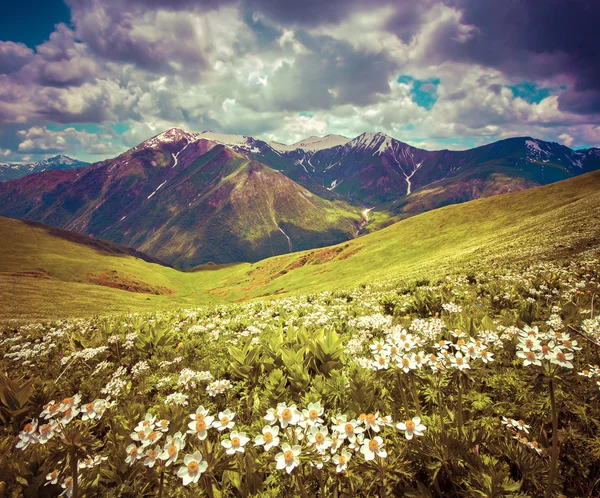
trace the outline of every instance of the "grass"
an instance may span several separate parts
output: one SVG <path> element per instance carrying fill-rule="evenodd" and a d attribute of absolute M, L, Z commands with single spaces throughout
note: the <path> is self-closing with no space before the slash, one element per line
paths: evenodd
<path fill-rule="evenodd" d="M 0 254 L 0 320 L 13 321 L 104 314 L 130 310 L 141 311 L 200 305 L 270 296 L 353 288 L 377 280 L 437 279 L 445 275 L 514 262 L 567 257 L 600 241 L 600 172 L 595 172 L 547 186 L 446 207 L 406 219 L 384 229 L 335 246 L 274 257 L 255 263 L 200 268 L 193 272 L 182 272 L 109 249 L 67 240 L 57 231 L 0 217 Z M 161 295 L 142 294 L 90 283 L 89 276 L 116 270 L 124 279 L 170 290 Z"/>

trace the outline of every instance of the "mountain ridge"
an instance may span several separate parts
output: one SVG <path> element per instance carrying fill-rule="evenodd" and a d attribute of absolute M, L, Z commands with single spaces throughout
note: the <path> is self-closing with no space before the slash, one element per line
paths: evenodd
<path fill-rule="evenodd" d="M 89 163 L 75 159 L 65 155 L 60 154 L 39 161 L 28 163 L 0 163 L 0 183 L 20 178 L 30 174 L 37 173 L 54 169 L 71 169 L 83 167 L 90 165 Z"/>

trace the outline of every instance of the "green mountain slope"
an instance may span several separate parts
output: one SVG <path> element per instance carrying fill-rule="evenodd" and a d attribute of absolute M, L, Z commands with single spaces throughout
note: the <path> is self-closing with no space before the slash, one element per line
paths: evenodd
<path fill-rule="evenodd" d="M 180 268 L 187 268 L 210 262 L 221 264 L 240 261 L 257 261 L 266 257 L 314 247 L 321 247 L 353 238 L 357 234 L 361 220 L 359 210 L 339 201 L 333 202 L 320 198 L 284 175 L 240 152 L 178 129 L 171 129 L 144 142 L 114 159 L 105 161 L 80 170 L 64 171 L 51 171 L 0 185 L 0 215 L 35 221 L 67 230 L 86 234 L 138 249 Z"/>
<path fill-rule="evenodd" d="M 1 319 L 77 316 L 128 310 L 138 311 L 176 306 L 188 306 L 268 296 L 351 288 L 376 281 L 434 278 L 478 268 L 548 259 L 562 259 L 600 244 L 600 172 L 594 172 L 551 185 L 445 207 L 406 219 L 377 232 L 334 246 L 275 257 L 252 264 L 199 267 L 198 271 L 185 273 L 131 256 L 119 254 L 65 238 L 44 228 L 0 217 L 0 240 L 11 242 L 0 244 L 0 314 Z M 124 286 L 141 282 L 158 296 L 105 286 L 115 270 Z M 91 282 L 89 275 L 98 277 Z"/>

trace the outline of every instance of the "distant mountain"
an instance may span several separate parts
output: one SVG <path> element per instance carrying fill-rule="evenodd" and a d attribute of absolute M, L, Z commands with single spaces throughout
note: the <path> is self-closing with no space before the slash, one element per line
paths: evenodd
<path fill-rule="evenodd" d="M 183 269 L 209 262 L 220 263 L 255 261 L 274 255 L 338 243 L 391 222 L 439 207 L 548 184 L 600 169 L 600 149 L 574 150 L 564 146 L 527 137 L 512 138 L 464 151 L 428 151 L 414 147 L 381 133 L 366 132 L 352 139 L 336 135 L 309 138 L 288 146 L 251 137 L 210 132 L 193 133 L 173 128 L 147 140 L 118 157 L 78 169 L 53 170 L 0 184 L 0 215 L 36 221 L 129 246 Z M 367 208 L 376 208 L 372 214 L 361 214 Z"/>
<path fill-rule="evenodd" d="M 332 202 L 320 198 L 282 174 L 247 156 L 239 144 L 236 151 L 200 134 L 171 129 L 144 142 L 114 159 L 97 163 L 86 168 L 68 171 L 50 171 L 0 185 L 0 212 L 6 216 L 31 220 L 104 239 L 134 248 L 183 269 L 207 262 L 226 263 L 241 261 L 255 261 L 274 255 L 333 244 L 354 237 L 358 231 L 360 216 L 357 210 L 342 202 Z"/>
<path fill-rule="evenodd" d="M 384 134 L 368 132 L 348 141 L 341 140 L 329 148 L 294 146 L 273 148 L 273 144 L 258 148 L 260 152 L 252 152 L 253 157 L 283 173 L 318 194 L 330 198 L 342 198 L 350 202 L 372 206 L 387 206 L 391 203 L 401 203 L 416 195 L 423 196 L 422 189 L 428 189 L 435 181 L 437 190 L 428 201 L 430 206 L 437 206 L 504 192 L 520 190 L 534 186 L 552 183 L 600 168 L 600 148 L 575 151 L 565 146 L 528 137 L 511 138 L 473 149 L 462 151 L 428 151 L 411 146 Z M 461 185 L 460 191 L 450 195 L 441 191 L 456 183 Z M 481 187 L 482 180 L 488 187 Z"/>
<path fill-rule="evenodd" d="M 20 178 L 29 174 L 41 172 L 53 169 L 65 170 L 78 168 L 88 166 L 90 163 L 77 160 L 64 155 L 57 155 L 38 162 L 28 163 L 0 163 L 0 182 L 4 182 Z"/>

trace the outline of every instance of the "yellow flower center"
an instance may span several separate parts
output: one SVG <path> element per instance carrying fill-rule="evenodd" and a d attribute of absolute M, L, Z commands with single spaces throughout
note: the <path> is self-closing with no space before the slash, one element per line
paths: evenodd
<path fill-rule="evenodd" d="M 226 424 L 227 426 L 229 422 L 229 418 L 225 416 L 221 418 L 220 423 L 225 426 Z"/>
<path fill-rule="evenodd" d="M 203 420 L 198 420 L 195 425 L 195 429 L 197 433 L 204 432 L 206 428 L 206 422 Z"/>
<path fill-rule="evenodd" d="M 287 421 L 291 420 L 292 416 L 292 411 L 289 409 L 287 408 L 283 410 L 282 415 L 281 415 L 283 420 Z"/>
<path fill-rule="evenodd" d="M 40 430 L 42 434 L 46 434 L 50 432 L 52 427 L 51 426 L 50 424 L 46 424 L 42 426 Z"/>
<path fill-rule="evenodd" d="M 566 361 L 566 357 L 564 353 L 560 352 L 558 353 L 557 354 L 557 359 L 562 362 Z"/>
<path fill-rule="evenodd" d="M 459 357 L 456 357 L 456 362 L 458 365 L 462 365 L 463 363 L 463 358 Z"/>
<path fill-rule="evenodd" d="M 405 423 L 407 431 L 414 431 L 415 427 L 415 423 L 411 420 L 407 420 Z"/>
<path fill-rule="evenodd" d="M 134 447 L 130 450 L 129 455 L 134 457 L 138 454 L 138 450 L 137 447 Z"/>
<path fill-rule="evenodd" d="M 233 437 L 231 440 L 232 447 L 236 448 L 240 446 L 240 439 L 237 437 Z"/>
<path fill-rule="evenodd" d="M 369 449 L 373 452 L 378 449 L 379 445 L 377 441 L 373 439 L 371 439 L 368 444 Z"/>
<path fill-rule="evenodd" d="M 187 466 L 188 472 L 191 473 L 195 473 L 198 471 L 199 467 L 198 463 L 195 461 L 191 461 Z"/>
<path fill-rule="evenodd" d="M 93 404 L 95 403 L 91 402 L 87 404 L 86 405 L 86 411 L 91 411 L 93 410 L 95 405 Z"/>
<path fill-rule="evenodd" d="M 367 423 L 372 424 L 375 420 L 376 419 L 374 414 L 370 413 L 366 416 L 366 419 Z"/>
<path fill-rule="evenodd" d="M 150 441 L 154 441 L 155 440 L 157 436 L 157 432 L 155 431 L 153 431 L 149 433 L 148 438 Z"/>
<path fill-rule="evenodd" d="M 383 357 L 379 357 L 378 362 L 381 364 L 385 364 L 385 358 Z"/>
<path fill-rule="evenodd" d="M 74 397 L 68 397 L 63 399 L 62 403 L 66 405 L 71 404 L 74 402 Z"/>
<path fill-rule="evenodd" d="M 342 465 L 346 464 L 347 460 L 345 456 L 344 455 L 340 455 L 339 458 L 339 464 Z"/>
<path fill-rule="evenodd" d="M 309 411 L 309 418 L 312 420 L 316 420 L 314 419 L 318 418 L 318 414 L 317 410 L 313 409 Z"/>
<path fill-rule="evenodd" d="M 178 451 L 176 446 L 175 445 L 171 445 L 168 450 L 168 453 L 169 457 L 172 457 L 176 455 Z"/>
<path fill-rule="evenodd" d="M 27 423 L 24 428 L 25 433 L 26 432 L 30 432 L 33 428 L 33 424 L 31 423 Z"/>
<path fill-rule="evenodd" d="M 157 451 L 153 449 L 151 449 L 148 453 L 148 457 L 151 459 L 156 459 L 157 455 Z"/>
<path fill-rule="evenodd" d="M 197 415 L 196 413 L 195 419 L 197 422 L 200 421 L 204 420 L 204 414 L 200 413 L 198 413 Z"/>
<path fill-rule="evenodd" d="M 353 434 L 354 432 L 354 427 L 352 424 L 348 423 L 345 426 L 345 432 L 348 434 Z"/>
<path fill-rule="evenodd" d="M 323 443 L 324 439 L 325 439 L 324 435 L 320 432 L 317 432 L 315 436 L 315 441 L 319 444 Z"/>
<path fill-rule="evenodd" d="M 289 463 L 293 461 L 294 457 L 294 455 L 292 451 L 290 450 L 288 450 L 284 452 L 284 459 L 286 463 Z"/>
<path fill-rule="evenodd" d="M 529 359 L 527 360 L 532 361 L 536 359 L 536 354 L 530 351 L 526 353 L 526 359 Z"/>
<path fill-rule="evenodd" d="M 267 443 L 271 443 L 273 439 L 273 434 L 270 432 L 266 432 L 265 434 L 264 432 L 263 438 L 266 444 Z"/>

